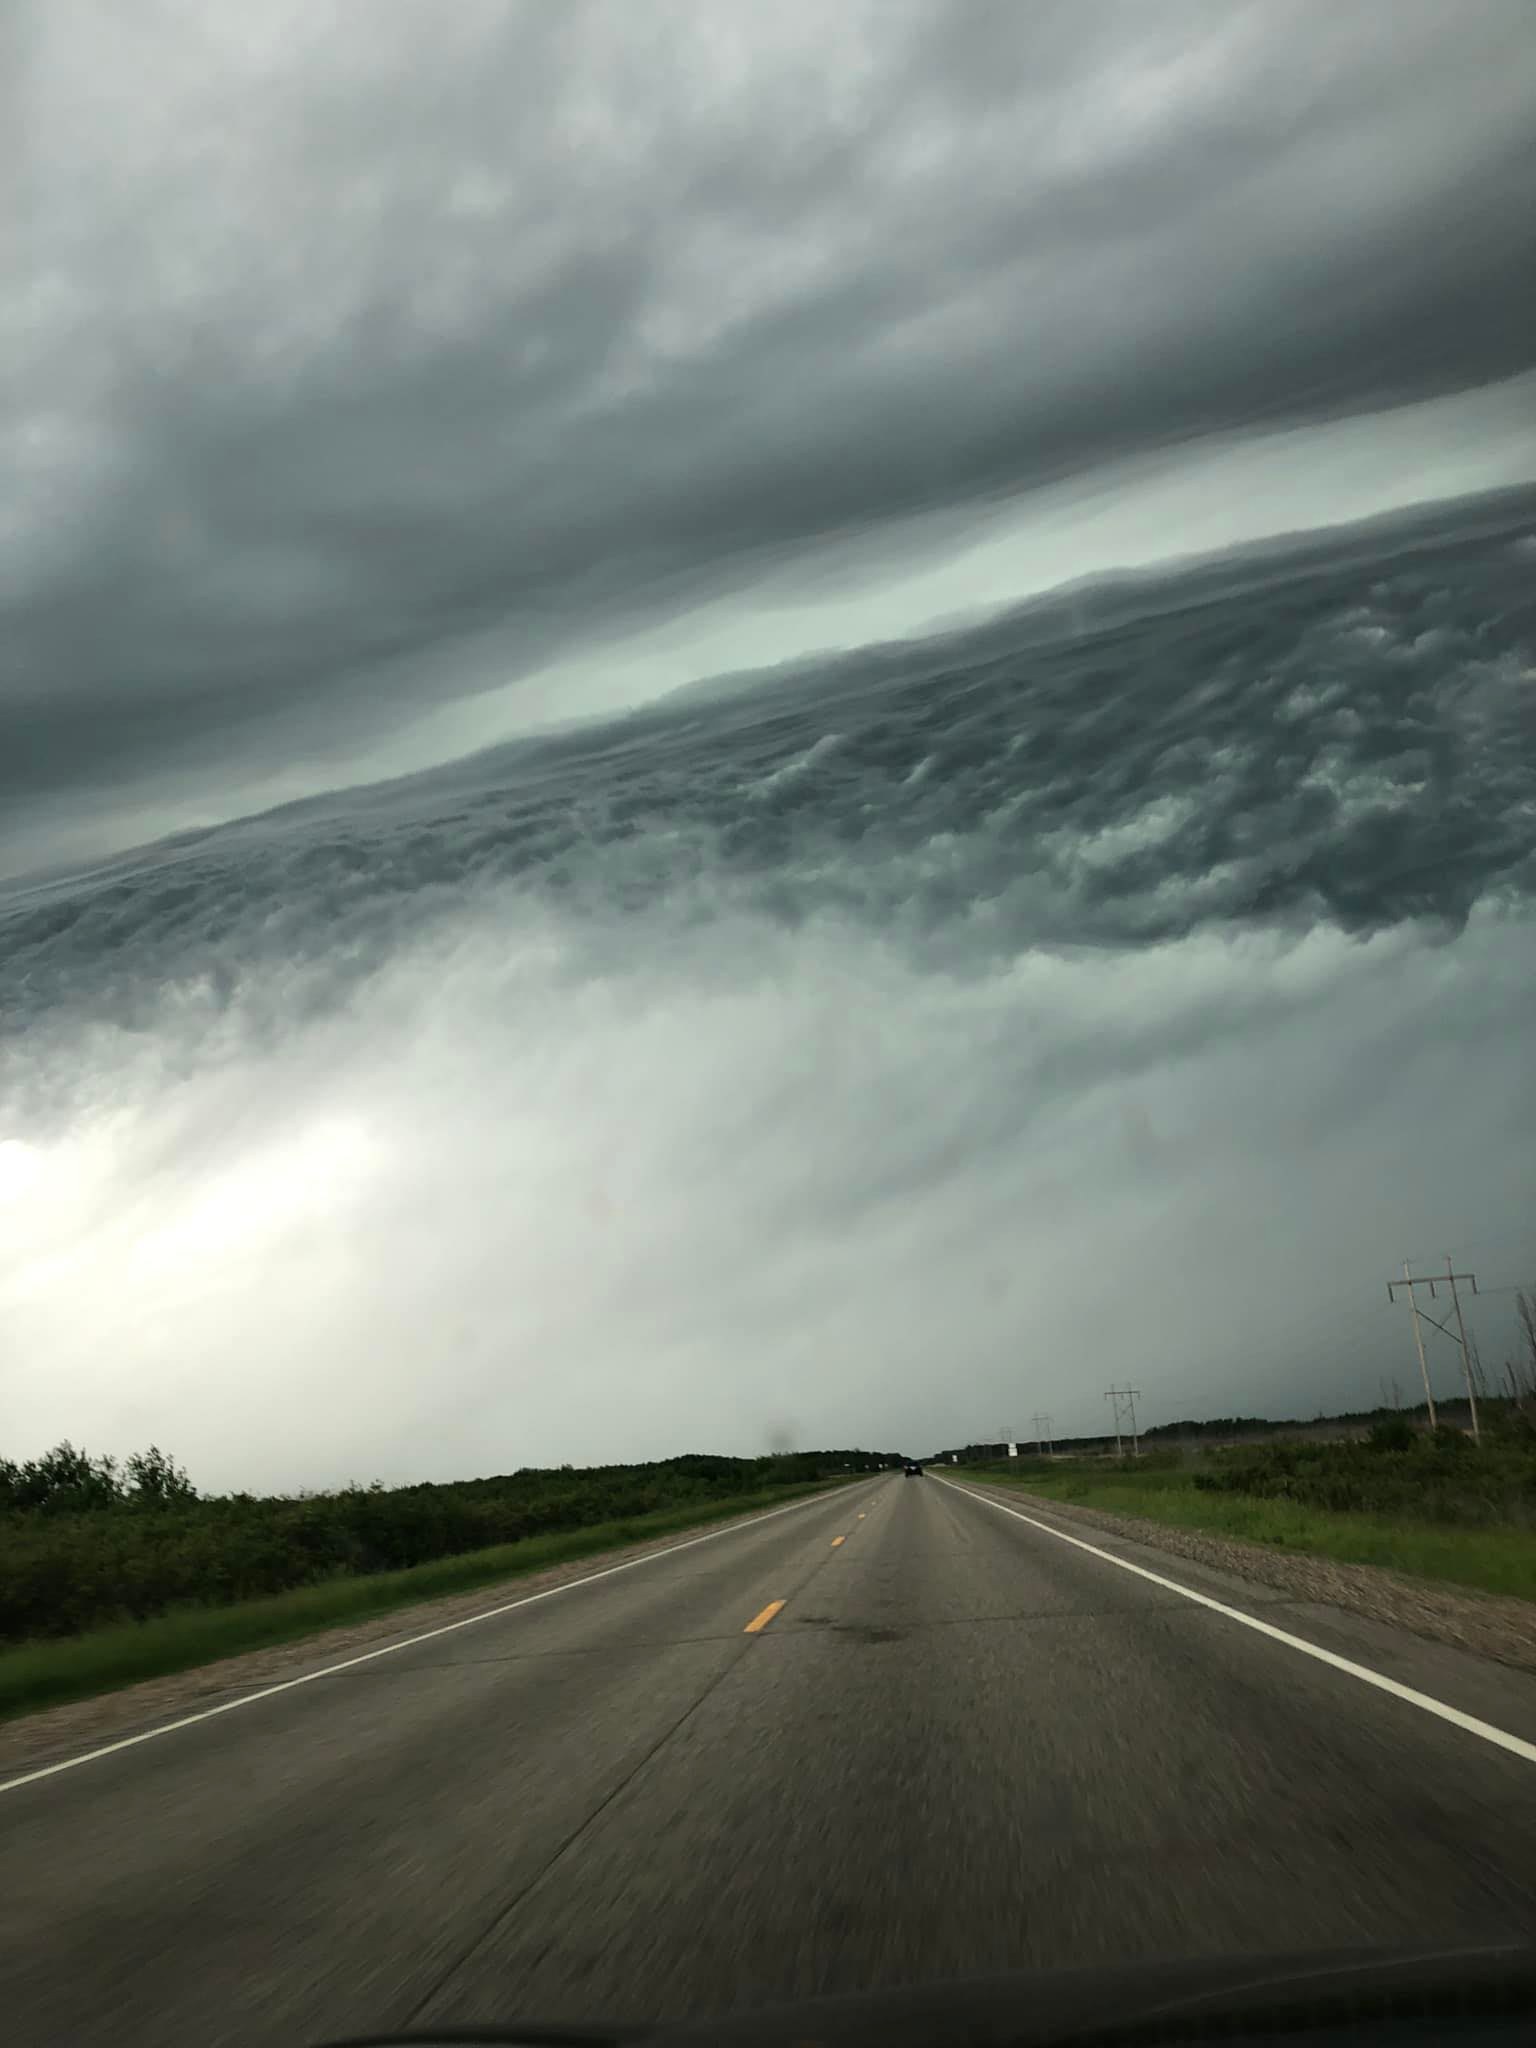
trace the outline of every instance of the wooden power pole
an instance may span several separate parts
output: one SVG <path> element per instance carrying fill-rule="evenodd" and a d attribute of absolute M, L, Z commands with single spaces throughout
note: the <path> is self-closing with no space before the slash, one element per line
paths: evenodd
<path fill-rule="evenodd" d="M 1122 1413 L 1128 1427 L 1132 1443 L 1132 1456 L 1139 1456 L 1139 1441 L 1135 1413 L 1135 1400 L 1140 1397 L 1140 1390 L 1129 1387 L 1117 1388 L 1113 1386 L 1105 1392 L 1104 1398 L 1111 1402 L 1116 1440 L 1116 1457 L 1123 1456 Z"/>
<path fill-rule="evenodd" d="M 1420 1328 L 1421 1319 L 1443 1333 L 1460 1346 L 1469 1408 L 1471 1431 L 1474 1441 L 1480 1442 L 1480 1423 L 1477 1406 L 1471 1350 L 1457 1283 L 1469 1283 L 1474 1294 L 1478 1291 L 1475 1273 L 1453 1271 L 1453 1261 L 1447 1255 L 1445 1275 L 1413 1276 L 1408 1262 L 1404 1261 L 1404 1278 L 1388 1284 L 1389 1301 L 1395 1301 L 1397 1288 L 1405 1289 L 1412 1309 L 1414 1332 L 1432 1427 L 1437 1426 L 1436 1411 L 1431 1393 Z M 1417 1307 L 1416 1290 L 1420 1285 L 1428 1287 L 1431 1297 L 1437 1299 L 1437 1285 L 1448 1285 L 1456 1321 L 1454 1329 Z"/>

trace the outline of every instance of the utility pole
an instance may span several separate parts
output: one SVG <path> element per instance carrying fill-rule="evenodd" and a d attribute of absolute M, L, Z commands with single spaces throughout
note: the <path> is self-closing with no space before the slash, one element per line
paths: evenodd
<path fill-rule="evenodd" d="M 1049 1456 L 1052 1445 L 1052 1420 L 1050 1416 L 1037 1413 L 1031 1420 L 1036 1434 L 1037 1454 Z"/>
<path fill-rule="evenodd" d="M 1446 1255 L 1447 1276 L 1458 1326 L 1460 1343 L 1462 1348 L 1469 1403 L 1471 1426 L 1474 1442 L 1480 1442 L 1480 1429 L 1474 1384 L 1473 1362 L 1457 1286 L 1458 1277 L 1471 1278 L 1474 1294 L 1476 1290 L 1475 1276 L 1457 1276 L 1452 1270 L 1452 1258 Z"/>
<path fill-rule="evenodd" d="M 1394 1301 L 1397 1288 L 1405 1288 L 1413 1311 L 1414 1329 L 1432 1426 L 1437 1424 L 1419 1327 L 1425 1321 L 1460 1345 L 1474 1442 L 1480 1442 L 1480 1423 L 1477 1408 L 1471 1349 L 1458 1291 L 1458 1282 L 1470 1283 L 1474 1295 L 1477 1291 L 1476 1275 L 1470 1272 L 1455 1273 L 1451 1258 L 1447 1255 L 1445 1276 L 1413 1276 L 1405 1260 L 1403 1281 L 1388 1283 L 1389 1301 Z M 1416 1306 L 1416 1288 L 1427 1285 L 1432 1298 L 1437 1298 L 1438 1284 L 1448 1285 L 1451 1295 L 1457 1326 L 1454 1330 Z"/>
<path fill-rule="evenodd" d="M 1140 1397 L 1140 1390 L 1129 1387 L 1117 1388 L 1112 1386 L 1105 1394 L 1105 1398 L 1111 1402 L 1116 1436 L 1117 1457 L 1123 1455 L 1122 1420 L 1122 1403 L 1132 1442 L 1132 1456 L 1139 1456 L 1139 1439 L 1135 1414 L 1135 1400 Z"/>
<path fill-rule="evenodd" d="M 1414 1338 L 1425 1392 L 1430 1425 L 1432 1429 L 1438 1427 L 1436 1411 L 1428 1373 L 1416 1297 L 1412 1286 L 1409 1263 L 1405 1260 L 1403 1266 L 1404 1279 L 1408 1284 L 1408 1298 L 1411 1311 Z"/>

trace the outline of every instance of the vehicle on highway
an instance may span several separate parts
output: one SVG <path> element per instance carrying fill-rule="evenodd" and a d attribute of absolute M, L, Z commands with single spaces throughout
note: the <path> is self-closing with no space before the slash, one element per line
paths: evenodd
<path fill-rule="evenodd" d="M 904 1467 L 904 1476 L 922 1476 L 923 1467 L 920 1462 L 913 1460 L 906 1460 Z"/>
<path fill-rule="evenodd" d="M 781 2048 L 813 2040 L 829 2048 L 935 2048 L 961 2040 L 976 2048 L 1180 2048 L 1187 2043 L 1319 2048 L 1507 2048 L 1536 2037 L 1536 1948 L 1493 1946 L 1420 1952 L 1374 1951 L 1176 1962 L 929 1985 L 823 1999 L 647 2028 L 526 2022 L 352 2037 L 328 2048 L 420 2048 L 474 2041 L 519 2048 L 675 2048 L 707 2042 L 718 2048 Z"/>

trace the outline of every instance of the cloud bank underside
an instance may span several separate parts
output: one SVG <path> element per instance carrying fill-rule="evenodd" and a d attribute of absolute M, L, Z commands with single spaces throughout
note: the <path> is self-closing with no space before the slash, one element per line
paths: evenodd
<path fill-rule="evenodd" d="M 780 6 L 747 22 L 710 7 L 398 5 L 387 12 L 274 7 L 236 33 L 173 5 L 119 13 L 68 1 L 17 13 L 11 78 L 22 205 L 0 335 L 4 377 L 0 798 L 89 790 L 175 766 L 212 784 L 325 750 L 386 731 L 438 691 L 469 687 L 412 657 L 495 625 L 502 679 L 598 627 L 689 602 L 852 536 L 882 536 L 920 512 L 972 518 L 1001 495 L 1209 433 L 1340 416 L 1516 374 L 1536 360 L 1536 52 L 1520 5 L 1162 7 L 941 5 Z"/>
<path fill-rule="evenodd" d="M 1088 592 L 1080 636 L 1065 599 L 977 629 L 699 696 L 423 776 L 141 850 L 87 875 L 11 891 L 0 932 L 6 1009 L 29 1027 L 5 1046 L 1 1292 L 17 1368 L 9 1390 L 18 1442 L 171 1440 L 206 1484 L 328 1483 L 781 1439 L 939 1443 L 990 1432 L 1023 1383 L 1064 1430 L 1093 1426 L 1106 1369 L 1132 1355 L 1154 1415 L 1366 1403 L 1412 1359 L 1379 1284 L 1404 1255 L 1510 1236 L 1530 1207 L 1530 990 L 1536 986 L 1536 647 L 1530 498 L 1467 511 L 1462 533 L 1395 530 Z M 1276 1298 L 1276 1259 L 1308 1276 L 1296 1299 Z"/>

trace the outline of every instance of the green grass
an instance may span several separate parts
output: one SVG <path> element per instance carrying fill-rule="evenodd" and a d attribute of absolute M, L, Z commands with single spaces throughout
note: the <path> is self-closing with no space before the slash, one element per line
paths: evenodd
<path fill-rule="evenodd" d="M 1140 1471 L 1086 1464 L 1038 1465 L 1016 1470 L 997 1467 L 957 1468 L 954 1476 L 1016 1487 L 1041 1498 L 1092 1507 L 1304 1555 L 1387 1568 L 1426 1580 L 1446 1582 L 1486 1592 L 1536 1601 L 1536 1532 L 1520 1527 L 1464 1527 L 1365 1513 L 1320 1510 L 1301 1503 L 1198 1490 L 1187 1467 L 1147 1467 Z"/>
<path fill-rule="evenodd" d="M 104 1627 L 71 1637 L 31 1642 L 0 1650 L 0 1720 L 202 1665 L 239 1653 L 294 1641 L 324 1630 L 405 1609 L 442 1596 L 491 1587 L 554 1565 L 803 1498 L 847 1481 L 822 1481 L 789 1486 L 568 1530 L 436 1560 L 409 1569 L 365 1576 L 338 1577 L 263 1599 L 219 1607 L 182 1608 L 143 1622 Z"/>

